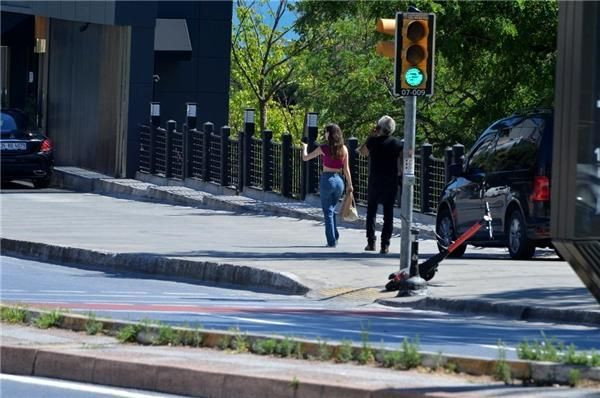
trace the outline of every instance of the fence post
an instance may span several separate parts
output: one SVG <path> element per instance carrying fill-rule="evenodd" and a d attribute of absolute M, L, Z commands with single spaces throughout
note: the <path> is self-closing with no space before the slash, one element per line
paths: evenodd
<path fill-rule="evenodd" d="M 444 151 L 444 161 L 445 179 L 445 183 L 449 182 L 451 178 L 450 171 L 450 167 L 452 163 L 452 159 L 453 155 L 452 148 L 448 147 L 446 147 Z"/>
<path fill-rule="evenodd" d="M 421 172 L 420 191 L 421 213 L 428 213 L 431 211 L 430 202 L 430 198 L 431 192 L 430 188 L 431 184 L 432 166 L 432 161 L 431 157 L 432 153 L 432 144 L 426 143 L 421 146 Z"/>
<path fill-rule="evenodd" d="M 155 150 L 156 130 L 160 125 L 160 103 L 156 102 L 151 102 L 150 117 L 150 126 L 149 149 L 149 170 L 150 174 L 154 174 L 156 170 L 155 163 Z"/>
<path fill-rule="evenodd" d="M 165 178 L 171 178 L 172 160 L 173 156 L 172 145 L 172 139 L 174 132 L 176 129 L 176 121 L 170 119 L 167 123 L 167 127 L 165 135 Z"/>
<path fill-rule="evenodd" d="M 465 149 L 464 145 L 458 143 L 453 145 L 452 149 L 453 155 L 453 163 L 463 165 L 464 161 L 464 155 Z"/>
<path fill-rule="evenodd" d="M 196 112 L 197 106 L 195 103 L 186 103 L 186 121 L 183 127 L 183 150 L 184 154 L 183 177 L 184 179 L 190 177 L 192 174 L 193 150 L 193 137 L 196 127 L 197 116 Z"/>
<path fill-rule="evenodd" d="M 273 165 L 272 156 L 273 158 L 272 142 L 273 132 L 270 130 L 266 130 L 262 132 L 262 174 L 263 192 L 272 191 L 273 181 Z"/>
<path fill-rule="evenodd" d="M 220 178 L 220 182 L 222 186 L 227 186 L 229 181 L 229 146 L 230 128 L 227 126 L 221 126 L 221 133 L 220 152 L 221 156 L 220 161 L 220 171 L 221 173 Z"/>
<path fill-rule="evenodd" d="M 358 139 L 355 137 L 349 137 L 348 141 L 349 163 L 350 173 L 354 190 L 353 195 L 356 200 L 359 185 L 358 176 L 358 155 L 356 151 L 358 147 Z"/>
<path fill-rule="evenodd" d="M 310 111 L 307 115 L 307 120 L 306 127 L 307 125 L 308 148 L 307 147 L 308 153 L 312 152 L 316 148 L 318 133 L 318 114 Z M 307 162 L 306 168 L 307 178 L 307 192 L 312 194 L 318 192 L 318 174 L 319 176 L 317 159 L 315 158 Z"/>
<path fill-rule="evenodd" d="M 203 125 L 203 146 L 202 150 L 203 154 L 203 179 L 206 181 L 210 181 L 210 168 L 211 162 L 210 153 L 211 137 L 214 127 L 213 123 L 209 122 L 205 122 Z"/>
<path fill-rule="evenodd" d="M 243 166 L 244 174 L 244 186 L 249 187 L 251 184 L 251 177 L 252 155 L 252 141 L 255 130 L 255 113 L 254 109 L 249 109 L 244 110 L 244 141 L 243 148 L 244 168 Z"/>
<path fill-rule="evenodd" d="M 193 129 L 192 130 L 196 128 L 197 116 L 197 104 L 195 103 L 186 103 L 186 124 L 188 125 L 189 129 Z"/>
<path fill-rule="evenodd" d="M 282 135 L 281 150 L 281 160 L 280 158 L 281 166 L 280 168 L 281 172 L 281 192 L 282 196 L 287 197 L 292 197 L 291 186 L 292 156 L 292 150 L 293 146 L 292 141 L 292 137 L 290 133 L 286 132 Z"/>
<path fill-rule="evenodd" d="M 245 139 L 244 138 L 244 132 L 238 132 L 238 139 L 237 143 L 238 149 L 238 184 L 237 188 L 238 192 L 243 192 L 244 184 L 245 173 L 244 164 L 244 151 L 243 153 Z"/>

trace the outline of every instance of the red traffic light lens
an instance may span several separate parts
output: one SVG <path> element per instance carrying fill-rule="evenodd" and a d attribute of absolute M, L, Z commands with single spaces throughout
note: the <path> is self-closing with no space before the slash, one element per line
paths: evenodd
<path fill-rule="evenodd" d="M 422 39 L 427 35 L 427 29 L 422 21 L 413 21 L 408 24 L 406 34 L 408 39 L 414 42 Z"/>

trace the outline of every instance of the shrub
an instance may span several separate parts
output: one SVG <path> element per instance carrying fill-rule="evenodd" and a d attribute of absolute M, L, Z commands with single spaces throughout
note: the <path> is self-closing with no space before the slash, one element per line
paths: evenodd
<path fill-rule="evenodd" d="M 52 327 L 58 326 L 61 322 L 63 317 L 61 313 L 57 310 L 52 310 L 52 311 L 45 313 L 41 315 L 36 319 L 35 324 L 38 328 L 45 329 Z"/>
<path fill-rule="evenodd" d="M 19 306 L 11 306 L 9 307 L 2 307 L 0 311 L 0 319 L 5 322 L 10 323 L 25 323 L 27 316 L 27 310 Z"/>
<path fill-rule="evenodd" d="M 324 361 L 328 361 L 331 359 L 332 351 L 325 340 L 322 341 L 319 337 L 317 340 L 318 346 L 318 359 Z"/>
<path fill-rule="evenodd" d="M 177 334 L 175 330 L 169 325 L 159 324 L 158 327 L 158 335 L 155 343 L 159 345 L 175 345 L 177 341 Z"/>
<path fill-rule="evenodd" d="M 502 381 L 506 384 L 508 384 L 512 381 L 511 373 L 511 369 L 506 360 L 506 351 L 503 343 L 499 339 L 498 344 L 498 359 L 497 359 L 494 371 L 494 379 Z"/>
<path fill-rule="evenodd" d="M 294 352 L 294 351 L 296 344 L 294 340 L 286 336 L 283 340 L 280 340 L 277 344 L 276 349 L 276 353 L 282 357 L 290 357 Z"/>
<path fill-rule="evenodd" d="M 568 381 L 570 386 L 575 387 L 581 382 L 581 374 L 580 370 L 576 369 L 570 369 L 568 373 Z"/>
<path fill-rule="evenodd" d="M 277 346 L 277 341 L 273 339 L 264 339 L 260 340 L 257 340 L 254 344 L 252 348 L 253 352 L 254 352 L 260 355 L 272 355 L 275 353 Z"/>
<path fill-rule="evenodd" d="M 177 345 L 182 345 L 196 347 L 201 347 L 203 340 L 203 334 L 198 329 L 194 330 L 183 329 L 176 331 L 175 342 L 173 342 Z"/>
<path fill-rule="evenodd" d="M 86 334 L 91 335 L 95 335 L 103 330 L 103 323 L 99 321 L 96 320 L 96 318 L 95 314 L 90 312 L 89 314 L 88 312 L 88 318 L 85 324 Z"/>
<path fill-rule="evenodd" d="M 132 325 L 128 325 L 120 329 L 117 334 L 117 338 L 121 343 L 130 342 L 134 342 L 137 338 L 137 334 L 142 330 L 142 326 L 138 324 L 134 324 Z"/>
<path fill-rule="evenodd" d="M 343 340 L 339 346 L 338 347 L 336 354 L 336 362 L 342 363 L 346 363 L 352 360 L 353 354 L 352 356 L 353 349 L 351 343 L 351 341 L 347 340 Z"/>

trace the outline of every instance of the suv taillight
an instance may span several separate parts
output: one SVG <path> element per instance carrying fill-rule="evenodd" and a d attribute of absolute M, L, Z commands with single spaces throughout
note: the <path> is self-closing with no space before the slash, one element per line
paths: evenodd
<path fill-rule="evenodd" d="M 535 176 L 534 179 L 533 188 L 533 192 L 531 196 L 532 201 L 550 201 L 550 195 L 549 178 L 545 176 Z"/>
<path fill-rule="evenodd" d="M 40 152 L 46 153 L 52 151 L 53 147 L 53 144 L 51 140 L 49 139 L 45 139 L 42 143 L 40 148 Z"/>

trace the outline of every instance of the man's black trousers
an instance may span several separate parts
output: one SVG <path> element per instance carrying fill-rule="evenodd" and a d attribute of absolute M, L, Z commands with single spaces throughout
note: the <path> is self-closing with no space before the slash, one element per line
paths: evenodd
<path fill-rule="evenodd" d="M 377 210 L 379 204 L 383 204 L 383 210 L 384 222 L 381 234 L 381 245 L 389 245 L 393 229 L 393 214 L 394 204 L 398 187 L 398 176 L 386 176 L 370 175 L 368 185 L 367 211 L 366 224 L 366 234 L 369 242 L 375 242 L 375 222 Z"/>

